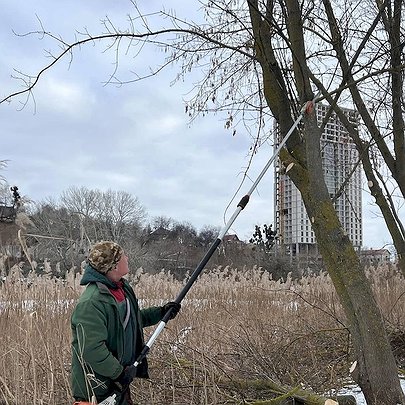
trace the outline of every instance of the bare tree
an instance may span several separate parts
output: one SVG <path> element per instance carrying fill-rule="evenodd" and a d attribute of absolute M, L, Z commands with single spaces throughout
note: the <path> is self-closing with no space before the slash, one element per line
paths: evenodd
<path fill-rule="evenodd" d="M 79 250 L 87 250 L 91 241 L 98 240 L 98 230 L 97 221 L 93 220 L 98 217 L 98 205 L 101 198 L 101 192 L 98 190 L 90 190 L 84 187 L 70 187 L 61 194 L 61 203 L 67 208 L 74 218 L 76 218 L 79 230 L 78 245 Z"/>
<path fill-rule="evenodd" d="M 322 0 L 328 22 L 330 33 L 329 43 L 336 54 L 335 66 L 339 74 L 334 79 L 336 86 L 334 98 L 318 80 L 314 80 L 348 129 L 358 149 L 371 193 L 383 216 L 393 240 L 398 256 L 400 270 L 405 274 L 405 229 L 398 212 L 400 206 L 394 202 L 405 197 L 405 176 L 404 103 L 403 99 L 404 87 L 404 65 L 403 50 L 405 43 L 402 14 L 404 10 L 404 1 L 392 1 L 360 2 L 347 7 L 343 16 L 337 18 L 333 4 L 330 0 Z M 348 122 L 343 116 L 342 110 L 336 103 L 346 87 L 349 91 L 353 102 L 362 119 L 364 130 L 360 131 Z M 351 29 L 345 32 L 339 22 L 344 18 L 352 23 Z M 366 13 L 366 19 L 364 10 L 373 10 L 373 14 Z"/>
<path fill-rule="evenodd" d="M 65 270 L 70 268 L 82 260 L 78 258 L 78 250 L 75 242 L 79 239 L 79 222 L 77 216 L 72 215 L 66 208 L 60 206 L 56 200 L 49 199 L 36 203 L 32 208 L 30 213 L 34 228 L 28 231 L 27 241 L 31 248 L 33 259 L 39 261 L 50 260 L 55 263 L 58 262 L 62 263 Z"/>
<path fill-rule="evenodd" d="M 303 104 L 314 99 L 314 90 L 319 89 L 346 126 L 359 150 L 371 190 L 376 197 L 402 261 L 403 253 L 403 229 L 392 198 L 392 191 L 385 184 L 375 163 L 379 156 L 384 160 L 403 197 L 405 192 L 404 185 L 403 64 L 402 54 L 404 35 L 401 20 L 404 5 L 402 0 L 341 2 L 284 0 L 209 0 L 202 5 L 207 24 L 194 24 L 166 12 L 159 12 L 163 26 L 156 28 L 149 26 L 147 18 L 135 7 L 137 15 L 130 19 L 130 27 L 125 31 L 118 30 L 108 18 L 104 23 L 105 32 L 95 36 L 87 32 L 71 45 L 41 27 L 40 34 L 56 41 L 62 49 L 44 69 L 32 77 L 25 76 L 27 88 L 5 97 L 1 103 L 21 94 L 29 95 L 43 74 L 66 55 L 73 55 L 74 47 L 105 40 L 118 57 L 123 46 L 137 55 L 145 45 L 161 46 L 171 50 L 168 59 L 145 77 L 154 75 L 173 62 L 178 62 L 180 67 L 179 79 L 194 68 L 206 67 L 204 77 L 186 106 L 190 118 L 213 110 L 226 112 L 226 126 L 233 129 L 241 122 L 253 139 L 251 153 L 255 152 L 263 137 L 269 136 L 264 130 L 271 117 L 275 119 L 282 134 L 289 130 Z M 369 404 L 404 404 L 405 400 L 400 386 L 395 363 L 386 334 L 382 317 L 354 248 L 341 226 L 324 180 L 318 173 L 322 173 L 320 143 L 322 124 L 317 122 L 314 112 L 308 108 L 301 128 L 294 132 L 279 156 L 283 165 L 290 168 L 288 174 L 301 193 L 326 266 L 344 308 L 355 349 L 357 365 L 357 379 Z M 363 133 L 346 121 L 337 105 L 356 106 L 369 133 L 368 141 L 361 137 Z M 115 70 L 108 81 L 117 83 L 134 82 L 143 78 L 138 74 L 127 79 L 118 78 Z M 374 115 L 370 113 L 372 103 L 377 103 Z M 393 141 L 393 149 L 387 144 L 390 137 Z M 370 94 L 370 86 L 379 90 Z"/>
<path fill-rule="evenodd" d="M 72 212 L 87 218 L 91 218 L 97 215 L 98 203 L 102 193 L 98 190 L 90 190 L 84 187 L 70 187 L 62 193 L 61 197 L 61 201 L 66 208 Z"/>
<path fill-rule="evenodd" d="M 35 252 L 36 257 L 40 259 L 46 258 L 63 262 L 67 268 L 77 265 L 85 258 L 91 244 L 99 240 L 114 240 L 131 250 L 137 251 L 137 242 L 140 238 L 143 221 L 145 217 L 145 211 L 137 198 L 126 192 L 109 190 L 105 192 L 98 190 L 89 190 L 83 187 L 79 188 L 72 187 L 62 193 L 60 201 L 48 200 L 37 204 L 31 215 L 36 228 L 35 233 L 37 241 Z"/>
<path fill-rule="evenodd" d="M 211 226 L 205 225 L 207 226 L 202 227 L 199 232 L 198 235 L 198 242 L 202 247 L 207 248 L 208 248 L 217 237 L 220 231 L 220 227 L 216 226 Z"/>
<path fill-rule="evenodd" d="M 309 112 L 305 118 L 301 134 L 295 133 L 281 154 L 281 158 L 285 167 L 290 166 L 289 175 L 300 191 L 328 272 L 332 279 L 346 314 L 356 353 L 358 368 L 358 381 L 369 403 L 404 403 L 404 397 L 396 376 L 397 370 L 383 326 L 383 320 L 352 244 L 343 229 L 334 210 L 324 179 L 318 177 L 322 173 L 320 143 L 321 129 L 318 124 L 314 113 Z M 269 2 L 265 5 L 256 0 L 248 1 L 255 40 L 257 56 L 263 69 L 264 91 L 267 102 L 283 133 L 292 125 L 292 109 L 285 107 L 291 105 L 291 97 L 296 97 L 302 102 L 313 98 L 311 80 L 314 76 L 311 71 L 306 50 L 304 23 L 306 15 L 312 9 L 302 10 L 298 1 L 293 0 L 277 3 Z M 293 79 L 294 89 L 286 80 L 287 63 L 292 63 L 288 67 Z M 331 24 L 330 34 L 333 40 L 335 25 Z M 324 16 L 331 18 L 326 7 Z M 280 36 L 278 41 L 274 39 L 275 32 Z M 280 49 L 287 57 L 281 58 Z M 282 18 L 276 18 L 279 12 Z M 310 8 L 315 4 L 309 3 Z"/>
<path fill-rule="evenodd" d="M 90 190 L 83 187 L 72 187 L 62 193 L 61 202 L 72 214 L 76 214 L 80 221 L 82 232 L 88 240 L 112 239 L 121 244 L 125 238 L 131 236 L 126 234 L 129 225 L 135 226 L 140 230 L 146 215 L 145 210 L 139 201 L 138 198 L 125 191 L 118 191 L 108 190 L 104 192 L 99 190 Z M 133 232 L 134 228 L 130 231 Z"/>
<path fill-rule="evenodd" d="M 165 216 L 159 216 L 154 218 L 153 217 L 152 225 L 151 227 L 153 231 L 158 229 L 161 228 L 167 230 L 171 229 L 173 225 L 174 221 L 173 219 Z"/>
<path fill-rule="evenodd" d="M 126 192 L 109 190 L 102 193 L 102 197 L 99 203 L 99 217 L 105 225 L 105 235 L 109 238 L 116 241 L 121 244 L 123 240 L 131 237 L 131 235 L 125 232 L 129 230 L 126 225 L 138 226 L 138 232 L 141 230 L 143 222 L 146 216 L 145 210 L 137 198 Z"/>

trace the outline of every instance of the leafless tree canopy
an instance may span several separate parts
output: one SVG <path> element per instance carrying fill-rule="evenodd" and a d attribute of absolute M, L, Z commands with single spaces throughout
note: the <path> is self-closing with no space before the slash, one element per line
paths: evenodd
<path fill-rule="evenodd" d="M 23 90 L 6 96 L 0 102 L 10 101 L 13 97 L 26 96 L 26 103 L 43 74 L 66 56 L 72 64 L 76 48 L 101 42 L 113 56 L 116 65 L 106 83 L 129 84 L 157 74 L 163 69 L 176 63 L 179 70 L 175 80 L 180 80 L 193 71 L 200 78 L 185 105 L 190 118 L 213 111 L 225 113 L 225 126 L 233 130 L 241 126 L 252 138 L 252 155 L 269 134 L 269 119 L 276 120 L 281 133 L 287 133 L 303 104 L 313 99 L 315 93 L 321 92 L 320 101 L 327 103 L 347 129 L 358 150 L 370 190 L 387 225 L 398 253 L 401 269 L 405 275 L 405 231 L 398 212 L 398 196 L 403 200 L 405 193 L 404 84 L 404 62 L 405 26 L 403 22 L 404 0 L 324 0 L 320 1 L 308 0 L 206 0 L 201 2 L 197 23 L 165 10 L 147 14 L 134 2 L 128 27 L 120 30 L 108 17 L 104 22 L 104 33 L 80 32 L 71 44 L 41 26 L 37 32 L 44 40 L 54 42 L 55 48 L 49 55 L 52 61 L 39 72 L 31 75 L 18 73 L 18 77 L 26 86 Z M 384 323 L 368 282 L 348 237 L 344 233 L 333 207 L 325 182 L 321 177 L 320 138 L 323 126 L 309 109 L 300 128 L 292 134 L 280 156 L 283 165 L 292 167 L 288 174 L 301 193 L 322 255 L 344 309 L 357 357 L 358 365 L 356 377 L 369 403 L 405 403 L 398 379 L 396 366 L 384 329 Z M 147 72 L 132 71 L 126 74 L 120 70 L 121 58 L 127 56 L 138 57 L 151 46 L 162 49 L 163 59 Z M 352 124 L 344 115 L 342 107 L 355 107 L 361 118 L 360 126 Z M 125 215 L 121 210 L 113 214 L 120 218 Z M 106 197 L 105 208 L 110 203 Z"/>
<path fill-rule="evenodd" d="M 404 230 L 396 212 L 399 207 L 398 195 L 402 198 L 405 192 L 403 117 L 404 24 L 402 24 L 403 2 L 374 0 L 358 1 L 305 1 L 297 3 L 297 12 L 302 20 L 302 35 L 306 49 L 299 49 L 294 45 L 299 39 L 288 24 L 292 18 L 287 1 L 216 0 L 202 2 L 196 16 L 198 23 L 193 23 L 193 17 L 181 16 L 181 11 L 162 10 L 147 14 L 142 11 L 142 6 L 132 2 L 127 28 L 120 28 L 109 18 L 104 19 L 102 32 L 77 31 L 75 42 L 68 42 L 43 27 L 39 19 L 39 30 L 19 35 L 39 34 L 47 44 L 55 44 L 49 54 L 51 62 L 38 73 L 15 72 L 15 77 L 26 85 L 24 89 L 3 98 L 2 103 L 18 95 L 26 94 L 26 103 L 42 75 L 63 58 L 73 64 L 76 48 L 100 43 L 103 50 L 113 58 L 115 67 L 106 78 L 106 83 L 122 85 L 152 77 L 164 69 L 175 65 L 177 70 L 174 80 L 183 80 L 192 72 L 195 85 L 186 103 L 186 112 L 192 120 L 199 114 L 222 111 L 225 126 L 235 131 L 240 126 L 253 137 L 251 153 L 270 135 L 269 118 L 279 119 L 282 112 L 266 103 L 264 93 L 266 82 L 262 80 L 262 69 L 255 43 L 253 25 L 248 6 L 257 8 L 266 27 L 268 38 L 272 44 L 272 53 L 264 56 L 271 65 L 279 69 L 279 85 L 289 94 L 282 109 L 296 113 L 301 95 L 296 88 L 301 76 L 293 72 L 301 71 L 311 76 L 311 91 L 322 91 L 322 97 L 334 107 L 356 107 L 361 114 L 362 125 L 358 130 L 352 128 L 352 135 L 371 167 L 363 161 L 373 195 L 382 194 L 387 204 L 380 205 L 385 219 L 393 224 L 399 253 L 404 252 L 400 242 L 404 237 Z M 139 71 L 135 68 L 128 72 L 119 68 L 122 57 L 137 57 L 157 47 L 161 49 L 161 59 L 147 71 Z M 276 97 L 277 85 L 270 83 L 271 90 Z"/>

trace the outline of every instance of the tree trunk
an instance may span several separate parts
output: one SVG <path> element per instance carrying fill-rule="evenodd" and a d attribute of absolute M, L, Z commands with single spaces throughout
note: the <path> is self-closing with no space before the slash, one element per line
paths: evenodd
<path fill-rule="evenodd" d="M 405 404 L 405 399 L 399 381 L 397 368 L 385 330 L 382 316 L 375 300 L 369 283 L 351 242 L 343 230 L 331 201 L 324 181 L 320 179 L 319 173 L 322 173 L 319 140 L 320 136 L 314 113 L 305 120 L 304 136 L 306 140 L 306 148 L 308 160 L 307 177 L 302 178 L 302 173 L 294 175 L 293 169 L 291 174 L 300 190 L 317 240 L 319 250 L 322 255 L 327 270 L 332 280 L 345 312 L 353 341 L 359 368 L 359 375 L 358 382 L 369 405 L 384 404 Z"/>
<path fill-rule="evenodd" d="M 391 73 L 391 86 L 389 90 L 392 98 L 392 119 L 394 154 L 390 149 L 385 137 L 375 123 L 363 99 L 358 86 L 353 84 L 349 86 L 350 92 L 357 109 L 383 159 L 403 196 L 405 195 L 405 152 L 404 121 L 402 111 L 403 85 L 402 58 L 403 47 L 401 43 L 401 20 L 402 0 L 395 0 L 393 14 L 389 17 L 385 8 L 390 8 L 389 2 L 376 2 L 381 11 L 382 20 L 389 38 Z M 390 192 L 383 193 L 375 178 L 369 156 L 369 151 L 365 150 L 357 134 L 350 132 L 360 153 L 364 150 L 365 154 L 361 154 L 364 167 L 369 183 L 370 190 L 375 199 L 382 213 L 390 233 L 399 258 L 399 266 L 403 274 L 405 274 L 405 234 L 402 222 L 397 213 L 397 209 L 390 199 Z M 346 55 L 344 42 L 334 12 L 334 8 L 330 0 L 323 0 L 332 36 L 332 43 L 345 79 L 347 83 L 355 83 L 351 66 Z M 385 179 L 380 178 L 382 185 Z M 342 113 L 340 110 L 340 118 Z"/>
<path fill-rule="evenodd" d="M 344 310 L 353 341 L 358 364 L 359 376 L 358 382 L 369 405 L 384 404 L 405 404 L 405 399 L 399 381 L 396 365 L 384 327 L 383 319 L 372 293 L 370 285 L 351 242 L 345 234 L 331 200 L 324 180 L 320 148 L 321 131 L 317 124 L 315 112 L 306 114 L 301 138 L 296 130 L 287 143 L 287 149 L 280 151 L 280 159 L 285 167 L 290 166 L 289 176 L 300 191 L 317 240 L 318 247 Z M 286 134 L 292 123 L 291 111 L 289 107 L 289 97 L 281 70 L 272 45 L 272 38 L 269 26 L 271 15 L 267 15 L 271 9 L 269 1 L 265 17 L 261 14 L 257 0 L 248 0 L 249 9 L 255 41 L 257 56 L 263 71 L 264 93 L 268 104 L 276 119 L 282 134 Z M 305 45 L 302 33 L 303 27 L 299 11 L 300 7 L 297 0 L 285 0 L 287 10 L 286 19 L 294 63 L 293 67 L 297 90 L 303 102 L 313 97 L 308 82 L 308 69 L 305 58 Z"/>
<path fill-rule="evenodd" d="M 232 388 L 242 392 L 247 391 L 252 391 L 264 393 L 263 397 L 274 395 L 274 398 L 265 399 L 263 400 L 250 400 L 248 405 L 356 405 L 355 398 L 351 395 L 338 395 L 332 398 L 315 394 L 314 392 L 297 387 L 291 387 L 277 383 L 269 379 L 263 380 L 240 380 L 234 380 L 229 384 L 221 384 L 221 387 L 227 388 L 232 387 Z"/>

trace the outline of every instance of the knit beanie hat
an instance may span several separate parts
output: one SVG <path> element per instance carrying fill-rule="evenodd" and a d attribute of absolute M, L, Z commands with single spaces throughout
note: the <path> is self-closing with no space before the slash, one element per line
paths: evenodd
<path fill-rule="evenodd" d="M 123 253 L 123 249 L 116 243 L 111 241 L 102 241 L 95 244 L 91 249 L 88 257 L 88 261 L 91 266 L 99 272 L 104 274 L 111 270 L 115 268 L 121 257 Z"/>

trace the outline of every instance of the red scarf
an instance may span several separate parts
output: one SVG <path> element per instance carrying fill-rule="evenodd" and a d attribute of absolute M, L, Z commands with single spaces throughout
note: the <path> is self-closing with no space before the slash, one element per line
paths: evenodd
<path fill-rule="evenodd" d="M 116 288 L 109 288 L 109 290 L 111 293 L 115 298 L 117 302 L 121 302 L 125 300 L 125 293 L 123 287 L 123 282 L 121 281 L 119 281 L 113 284 L 117 285 L 116 286 Z"/>

